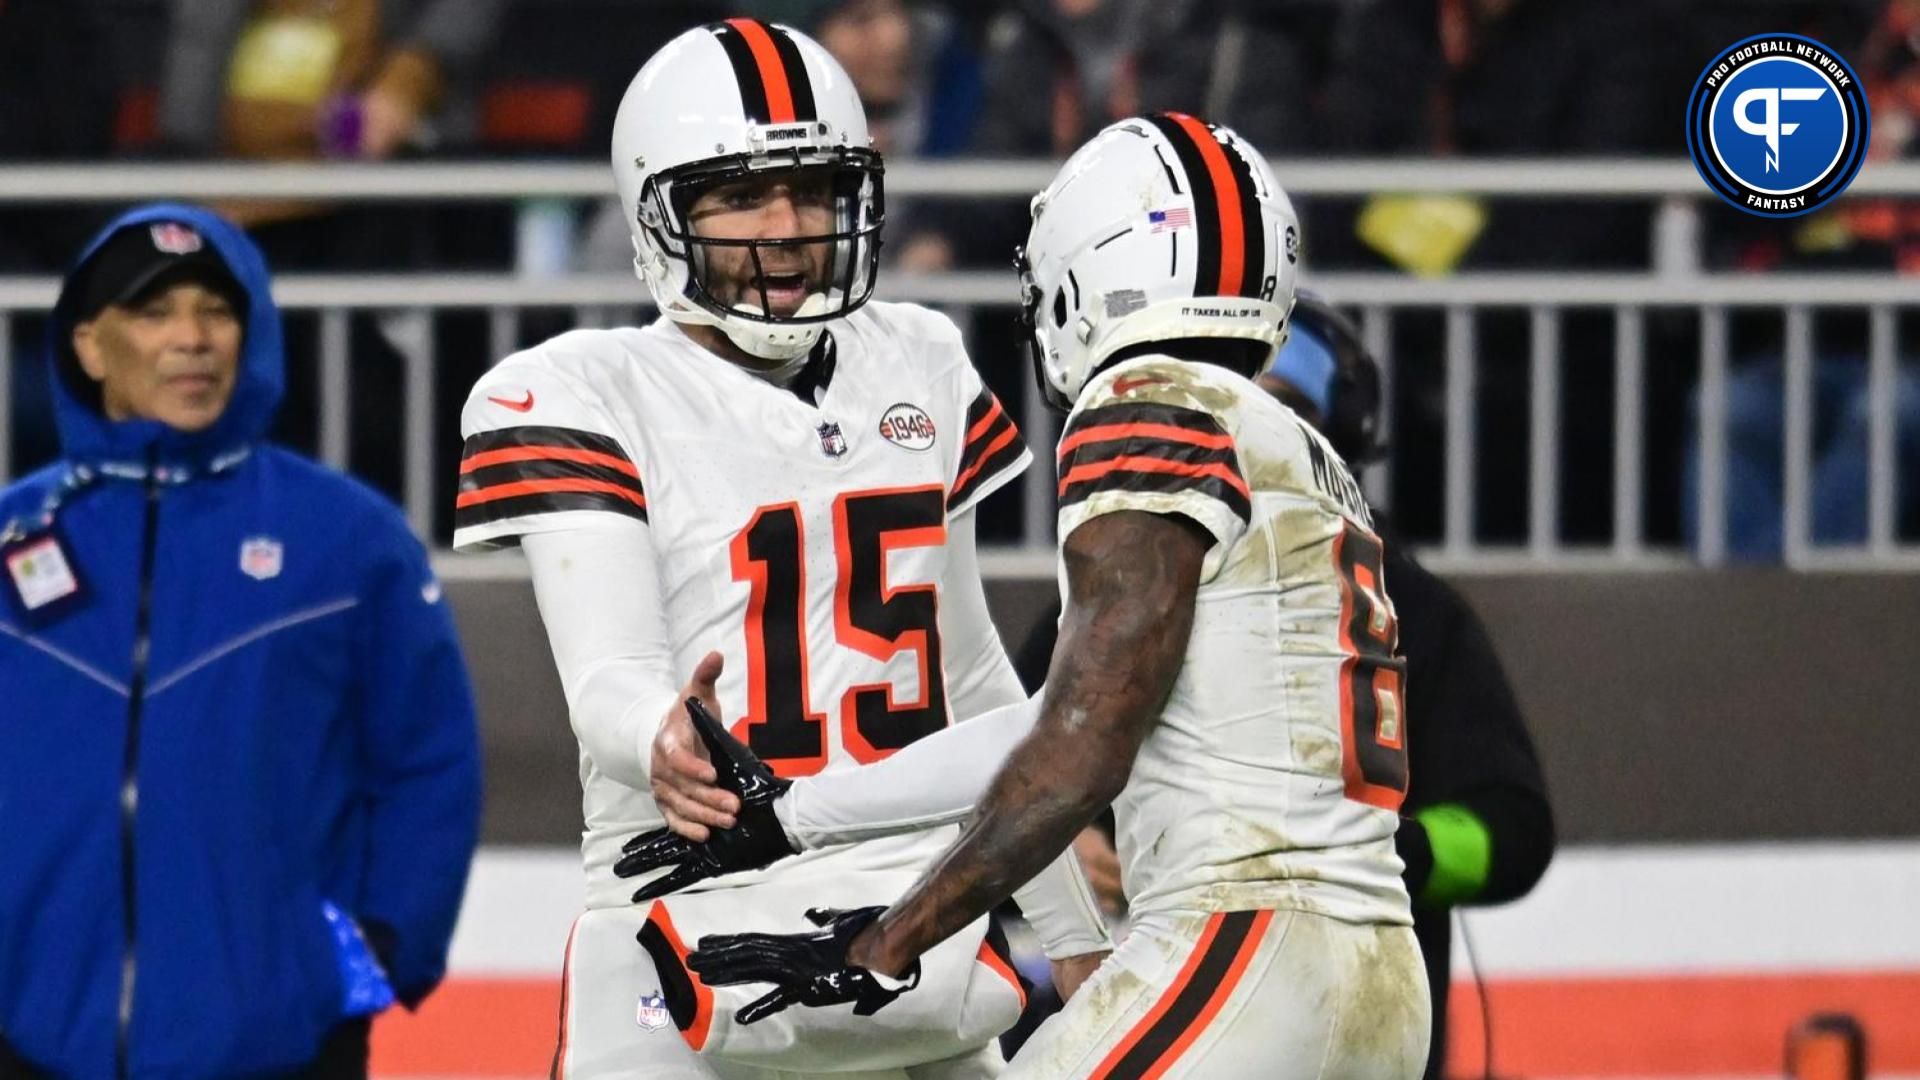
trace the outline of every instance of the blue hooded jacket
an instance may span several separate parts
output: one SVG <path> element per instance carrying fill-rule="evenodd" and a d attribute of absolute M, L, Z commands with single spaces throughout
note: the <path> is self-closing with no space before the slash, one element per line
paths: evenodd
<path fill-rule="evenodd" d="M 29 611 L 10 578 L 0 575 L 0 1038 L 30 1064 L 64 1076 L 208 1077 L 281 1073 L 307 1064 L 343 1016 L 344 984 L 323 903 L 337 904 L 367 931 L 401 1000 L 414 1005 L 439 981 L 479 829 L 479 750 L 470 687 L 449 614 L 421 547 L 390 503 L 356 482 L 263 441 L 283 389 L 282 334 L 261 253 L 240 230 L 202 208 L 144 206 L 113 221 L 82 254 L 54 312 L 48 346 L 64 458 L 0 491 L 0 526 L 41 537 L 50 495 L 58 499 L 51 523 L 85 592 L 77 602 Z M 82 268 L 111 234 L 159 221 L 187 223 L 219 253 L 249 296 L 236 388 L 220 420 L 198 434 L 143 420 L 109 421 L 69 345 Z"/>

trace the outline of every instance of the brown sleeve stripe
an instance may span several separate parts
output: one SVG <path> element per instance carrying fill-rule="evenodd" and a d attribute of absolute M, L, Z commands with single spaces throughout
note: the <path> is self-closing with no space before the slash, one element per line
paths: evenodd
<path fill-rule="evenodd" d="M 1101 461 L 1077 465 L 1062 475 L 1059 484 L 1059 493 L 1063 499 L 1070 487 L 1092 485 L 1078 495 L 1081 499 L 1102 488 L 1096 482 L 1115 474 L 1134 473 L 1158 474 L 1173 478 L 1213 478 L 1245 500 L 1251 498 L 1246 483 L 1232 463 L 1216 461 L 1187 462 L 1146 455 L 1124 455 Z"/>
<path fill-rule="evenodd" d="M 961 504 L 990 479 L 1001 471 L 1020 462 L 1025 449 L 1018 429 L 991 391 L 984 389 L 968 409 L 967 430 L 956 475 L 947 503 L 949 509 Z"/>
<path fill-rule="evenodd" d="M 1198 410 L 1156 403 L 1127 403 L 1088 410 L 1072 420 L 1061 444 L 1058 493 L 1063 508 L 1103 492 L 1201 493 L 1219 500 L 1244 521 L 1250 519 L 1251 493 L 1239 465 L 1232 438 L 1211 414 Z"/>
<path fill-rule="evenodd" d="M 998 426 L 998 421 L 1007 418 L 1004 409 L 995 395 L 989 390 L 984 389 L 970 406 L 967 415 L 967 432 L 963 442 L 970 447 L 976 445 Z"/>
<path fill-rule="evenodd" d="M 1127 423 L 1121 422 L 1080 428 L 1063 440 L 1058 451 L 1059 458 L 1063 461 L 1080 447 L 1092 444 L 1138 440 L 1178 443 L 1205 448 L 1230 450 L 1233 446 L 1232 438 L 1223 431 L 1209 433 L 1166 424 L 1152 423 Z"/>
<path fill-rule="evenodd" d="M 1112 404 L 1088 409 L 1072 417 L 1065 429 L 1062 450 L 1067 449 L 1081 433 L 1093 429 L 1117 425 L 1146 424 L 1177 428 L 1205 435 L 1225 435 L 1225 429 L 1211 413 L 1198 409 L 1149 401 Z"/>
<path fill-rule="evenodd" d="M 1242 911 L 1216 914 L 1208 922 L 1190 957 L 1152 1009 L 1132 1028 L 1094 1070 L 1089 1080 L 1142 1080 L 1163 1075 L 1198 1038 L 1236 988 L 1273 918 L 1273 911 Z"/>
<path fill-rule="evenodd" d="M 1063 477 L 1059 491 L 1059 506 L 1065 509 L 1100 494 L 1123 493 L 1183 494 L 1196 493 L 1216 500 L 1244 522 L 1251 520 L 1251 506 L 1244 482 L 1227 466 L 1218 463 L 1196 466 L 1156 458 L 1124 457 L 1076 469 Z"/>
<path fill-rule="evenodd" d="M 603 467 L 638 480 L 639 474 L 636 467 L 624 457 L 611 455 L 602 451 L 563 447 L 524 446 L 480 452 L 463 458 L 460 468 L 462 476 L 484 469 L 503 464 L 531 461 L 562 461 Z"/>
<path fill-rule="evenodd" d="M 480 433 L 467 441 L 462 461 L 456 507 L 456 528 L 474 526 L 532 514 L 570 510 L 600 510 L 647 520 L 647 502 L 638 470 L 615 440 L 595 433 L 566 428 L 525 426 Z"/>

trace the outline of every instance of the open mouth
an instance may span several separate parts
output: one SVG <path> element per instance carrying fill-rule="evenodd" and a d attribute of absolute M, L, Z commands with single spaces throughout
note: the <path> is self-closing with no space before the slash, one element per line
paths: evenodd
<path fill-rule="evenodd" d="M 806 274 L 799 272 L 787 273 L 771 273 L 754 279 L 750 293 L 752 299 L 758 299 L 760 293 L 764 292 L 766 302 L 771 308 L 791 310 L 804 301 L 807 291 Z"/>

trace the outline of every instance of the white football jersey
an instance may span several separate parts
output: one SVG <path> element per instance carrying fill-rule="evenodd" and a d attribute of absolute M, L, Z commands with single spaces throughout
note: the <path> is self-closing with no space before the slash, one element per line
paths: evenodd
<path fill-rule="evenodd" d="M 1410 910 L 1393 841 L 1407 778 L 1403 659 L 1397 655 L 1397 624 L 1381 570 L 1381 546 L 1358 486 L 1321 435 L 1250 381 L 1219 367 L 1146 356 L 1116 366 L 1090 382 L 1070 416 L 1059 447 L 1059 534 L 1063 539 L 1094 516 L 1124 510 L 1187 515 L 1216 540 L 1204 562 L 1188 650 L 1165 710 L 1141 749 L 1115 809 L 1126 890 L 1135 910 L 1297 909 L 1357 922 L 1410 923 Z"/>
<path fill-rule="evenodd" d="M 972 367 L 952 321 L 918 306 L 875 302 L 833 325 L 790 388 L 775 385 L 706 350 L 667 319 L 642 328 L 573 331 L 501 361 L 472 390 L 463 418 L 465 441 L 453 544 L 463 551 L 509 545 L 525 534 L 590 525 L 597 514 L 645 520 L 651 535 L 677 682 L 711 649 L 725 656 L 718 697 L 729 728 L 784 777 L 804 776 L 874 761 L 950 723 L 947 685 L 967 685 L 974 676 L 943 659 L 937 616 L 948 520 L 1018 474 L 1031 460 L 1012 420 Z M 610 876 L 622 841 L 664 820 L 650 795 L 606 776 L 583 750 L 581 757 L 589 902 L 624 902 L 633 885 Z M 921 866 L 952 837 L 944 831 L 857 845 L 860 867 Z M 787 859 L 759 875 L 730 875 L 728 886 L 819 872 L 830 850 Z M 997 650 L 979 661 L 1006 664 Z"/>

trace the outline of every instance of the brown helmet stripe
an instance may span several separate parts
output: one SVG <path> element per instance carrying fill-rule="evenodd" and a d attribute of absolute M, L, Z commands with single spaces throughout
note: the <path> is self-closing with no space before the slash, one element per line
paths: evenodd
<path fill-rule="evenodd" d="M 734 18 L 709 26 L 724 48 L 739 85 L 744 109 L 749 120 L 760 124 L 779 124 L 813 119 L 818 115 L 813 93 L 799 48 L 784 30 L 752 18 Z"/>
<path fill-rule="evenodd" d="M 1260 295 L 1265 256 L 1257 198 L 1249 164 L 1222 146 L 1211 126 L 1189 115 L 1169 112 L 1149 118 L 1174 149 L 1193 192 L 1199 251 L 1195 295 Z"/>

